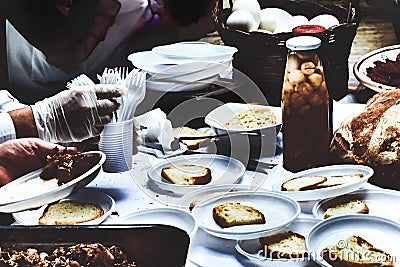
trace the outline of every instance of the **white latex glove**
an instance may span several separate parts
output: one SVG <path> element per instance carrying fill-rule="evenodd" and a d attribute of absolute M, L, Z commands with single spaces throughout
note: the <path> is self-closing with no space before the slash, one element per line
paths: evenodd
<path fill-rule="evenodd" d="M 39 138 L 51 142 L 77 142 L 99 135 L 103 129 L 103 125 L 111 122 L 112 117 L 114 112 L 118 109 L 120 105 L 114 98 L 119 97 L 127 91 L 126 87 L 117 85 L 96 85 L 94 86 L 81 86 L 63 91 L 54 96 L 45 99 L 31 106 L 37 129 Z"/>

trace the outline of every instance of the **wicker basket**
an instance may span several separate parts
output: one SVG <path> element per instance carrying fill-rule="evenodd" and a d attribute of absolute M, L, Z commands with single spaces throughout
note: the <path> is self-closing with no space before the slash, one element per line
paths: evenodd
<path fill-rule="evenodd" d="M 287 51 L 285 44 L 286 40 L 293 36 L 292 33 L 269 34 L 258 32 L 253 32 L 249 33 L 237 30 L 229 29 L 226 24 L 226 20 L 231 13 L 231 9 L 233 2 L 229 0 L 230 8 L 223 8 L 223 0 L 219 0 L 219 7 L 214 16 L 217 29 L 224 43 L 231 46 L 237 47 L 238 51 L 235 55 L 233 63 L 234 67 L 248 76 L 254 81 L 261 90 L 271 105 L 281 105 L 281 91 L 284 71 L 286 63 Z M 337 100 L 347 94 L 349 73 L 348 59 L 350 52 L 353 40 L 355 36 L 359 22 L 359 9 L 357 0 L 348 0 L 343 6 L 339 5 L 324 5 L 302 1 L 284 0 L 259 0 L 261 8 L 270 7 L 278 7 L 288 11 L 293 15 L 304 15 L 310 18 L 323 13 L 331 14 L 337 17 L 340 21 L 340 25 L 327 30 L 322 37 L 322 44 L 319 50 L 319 54 L 324 65 L 325 74 L 329 91 L 331 97 Z"/>

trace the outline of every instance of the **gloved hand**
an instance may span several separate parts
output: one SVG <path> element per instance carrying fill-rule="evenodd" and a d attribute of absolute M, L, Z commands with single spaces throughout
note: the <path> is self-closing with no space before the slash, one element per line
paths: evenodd
<path fill-rule="evenodd" d="M 21 138 L 8 141 L 0 144 L 0 186 L 10 182 L 14 179 L 35 170 L 45 166 L 46 162 L 46 156 L 52 153 L 54 148 L 57 146 L 59 150 L 63 150 L 64 147 L 47 142 L 37 138 Z M 77 152 L 77 149 L 73 147 L 68 147 L 67 152 L 73 154 Z"/>
<path fill-rule="evenodd" d="M 77 142 L 99 135 L 103 129 L 103 125 L 111 122 L 113 114 L 121 105 L 113 98 L 119 97 L 127 92 L 127 87 L 108 84 L 106 85 L 84 86 L 76 87 L 70 90 L 63 91 L 54 96 L 45 99 L 31 106 L 37 129 L 39 138 L 51 142 Z"/>

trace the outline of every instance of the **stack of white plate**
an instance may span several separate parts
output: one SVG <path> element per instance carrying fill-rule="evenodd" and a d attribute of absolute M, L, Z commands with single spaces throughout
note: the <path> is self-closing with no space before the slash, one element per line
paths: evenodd
<path fill-rule="evenodd" d="M 225 72 L 230 66 L 234 55 L 237 51 L 235 47 L 215 45 L 205 42 L 182 42 L 155 47 L 150 51 L 137 52 L 129 55 L 128 58 L 134 66 L 147 72 L 149 76 L 146 82 L 147 88 L 151 90 L 169 92 L 191 91 L 201 89 L 208 86 L 220 77 L 220 74 Z"/>

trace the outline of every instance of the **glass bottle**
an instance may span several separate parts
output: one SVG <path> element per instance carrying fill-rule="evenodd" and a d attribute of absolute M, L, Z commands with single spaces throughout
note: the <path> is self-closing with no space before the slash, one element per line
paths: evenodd
<path fill-rule="evenodd" d="M 299 36 L 290 38 L 286 42 L 288 53 L 282 92 L 282 112 L 283 124 L 282 128 L 283 138 L 283 154 L 284 168 L 290 171 L 294 172 L 328 164 L 329 156 L 330 131 L 329 126 L 329 98 L 323 69 L 321 61 L 317 54 L 317 50 L 321 44 L 321 39 L 311 36 Z"/>

